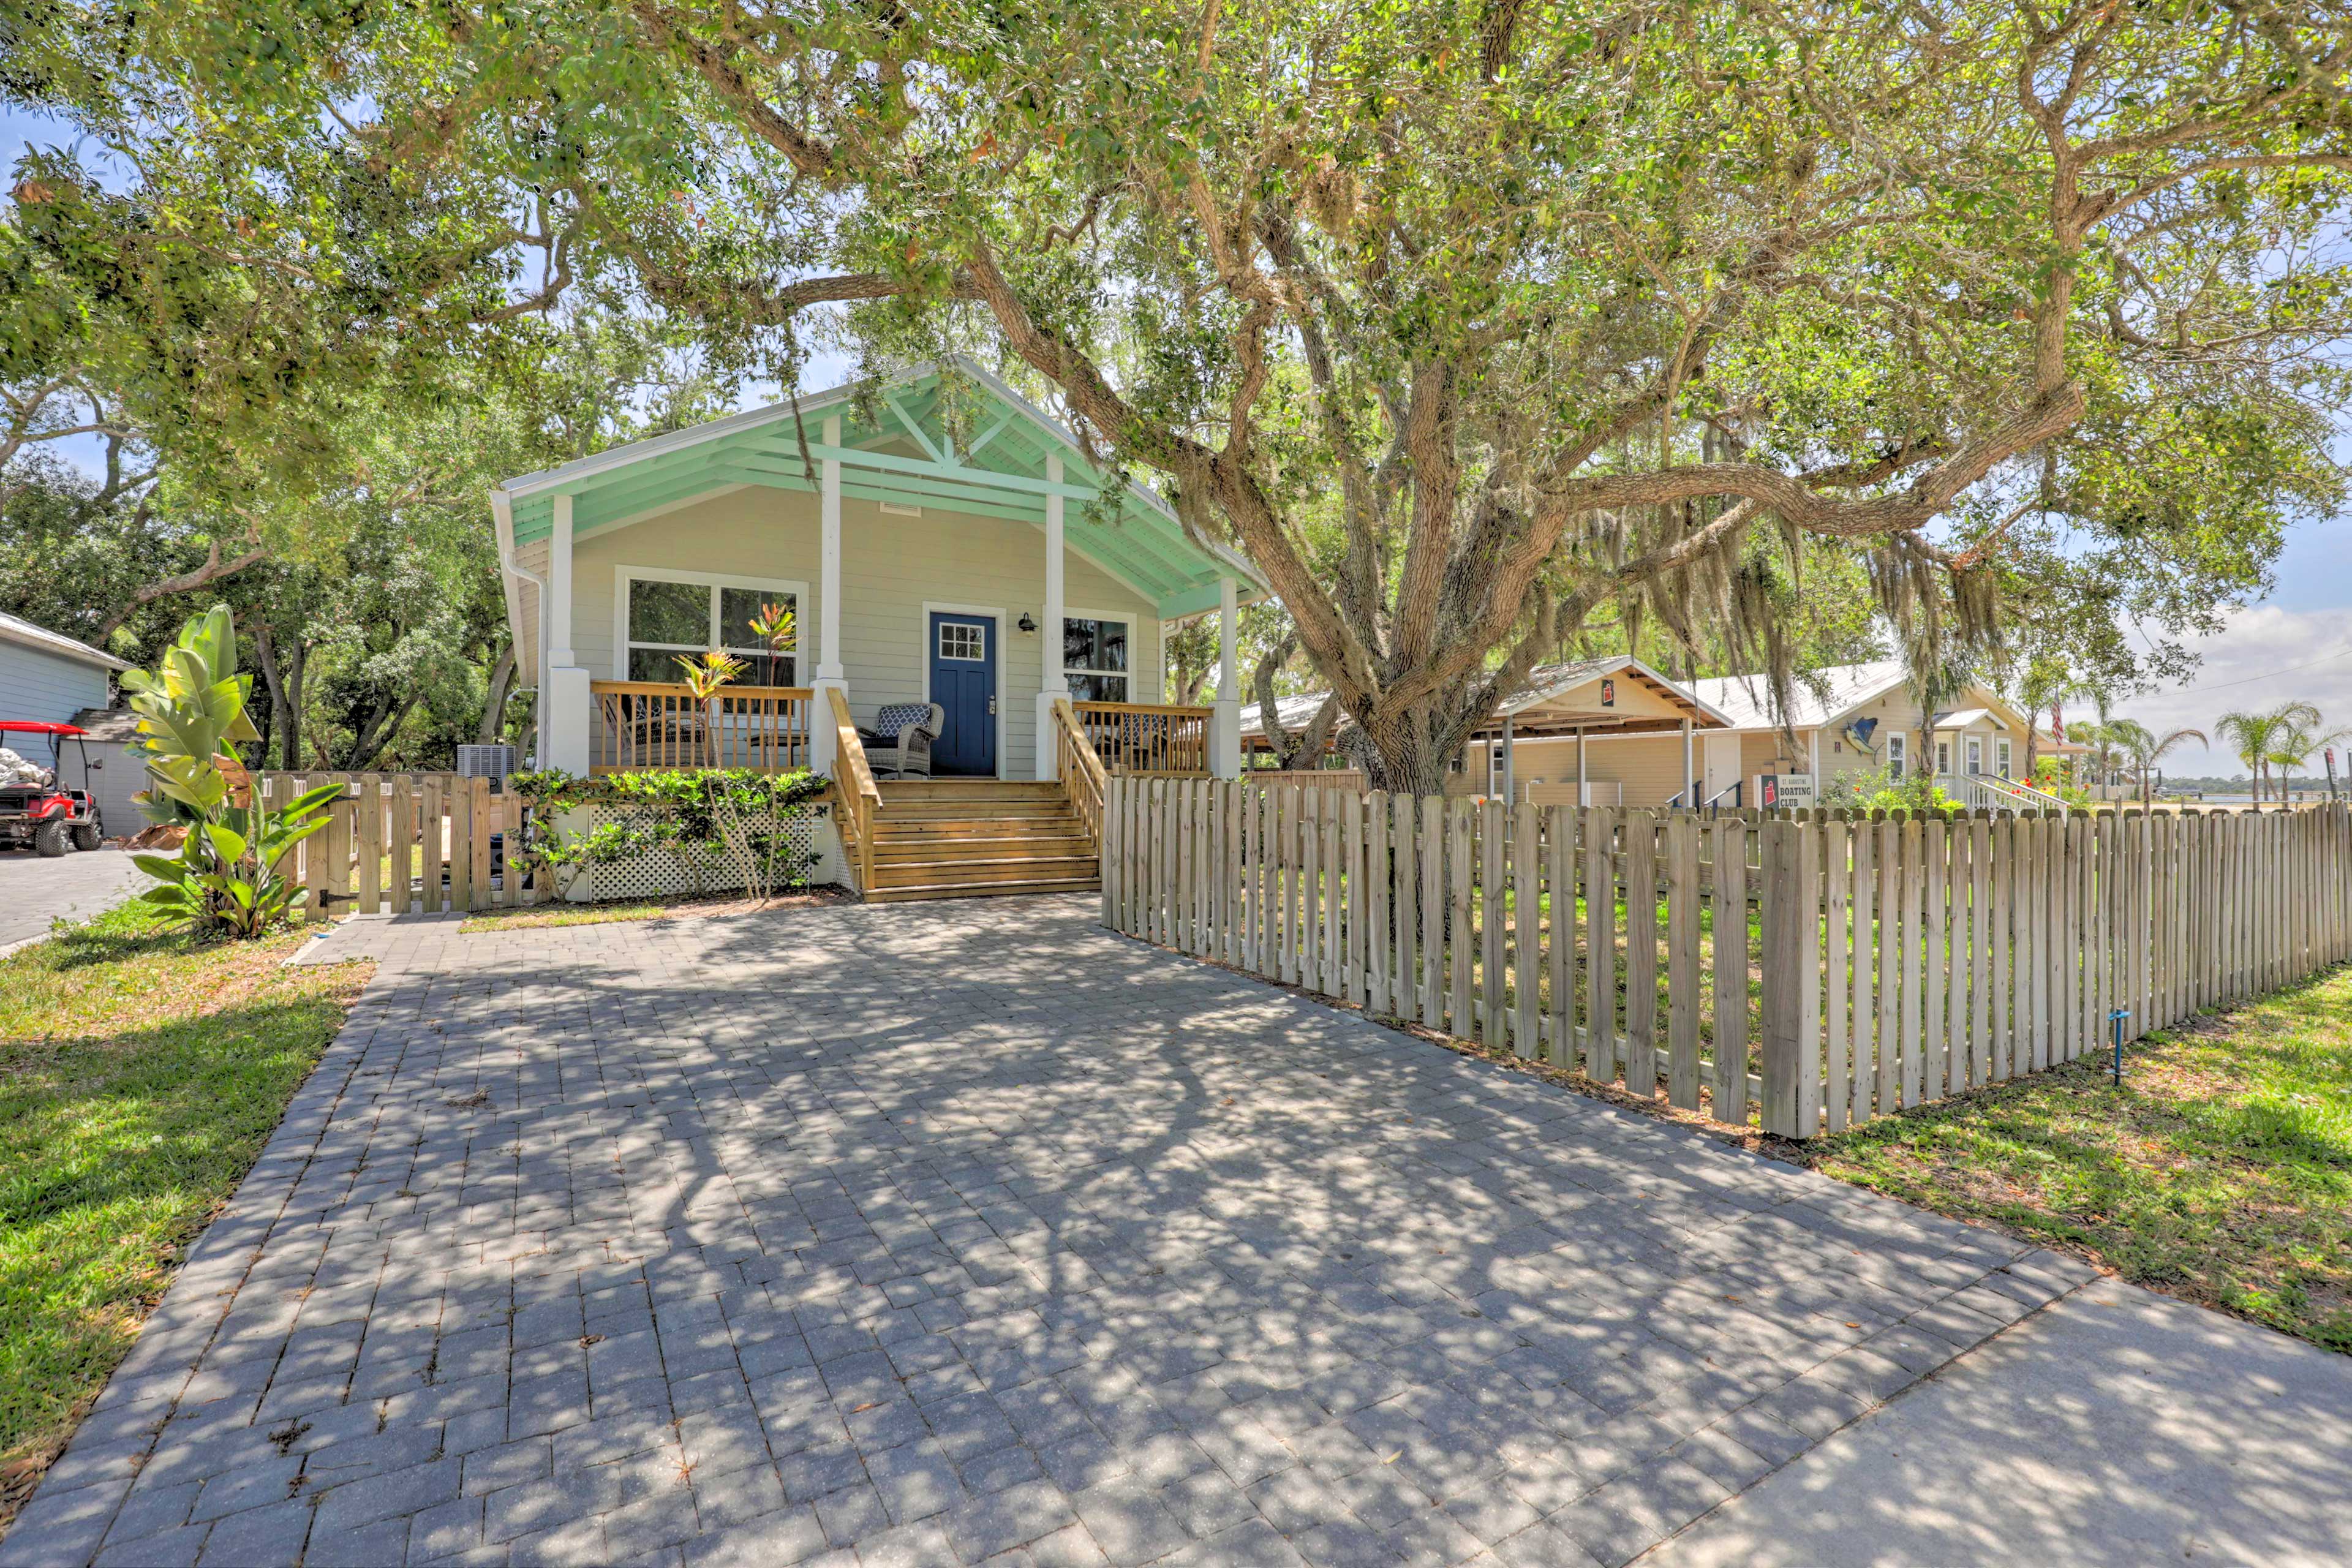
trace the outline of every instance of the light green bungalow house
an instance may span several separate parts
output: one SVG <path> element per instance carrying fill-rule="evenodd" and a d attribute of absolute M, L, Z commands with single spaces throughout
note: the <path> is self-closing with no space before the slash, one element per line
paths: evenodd
<path fill-rule="evenodd" d="M 502 482 L 492 494 L 496 533 L 521 685 L 538 689 L 536 763 L 581 774 L 652 766 L 809 767 L 835 780 L 837 805 L 818 844 L 833 875 L 874 899 L 1093 887 L 1101 776 L 1108 771 L 1231 776 L 1240 763 L 1234 614 L 1267 589 L 1239 555 L 1189 533 L 1158 495 L 1098 468 L 1070 432 L 974 363 L 960 362 L 738 414 Z M 1160 703 L 1163 627 L 1207 613 L 1222 617 L 1217 700 L 1195 708 Z M 713 647 L 733 651 L 749 668 L 715 702 L 694 700 L 677 661 Z M 772 647 L 750 628 L 767 605 L 793 611 L 794 634 Z"/>

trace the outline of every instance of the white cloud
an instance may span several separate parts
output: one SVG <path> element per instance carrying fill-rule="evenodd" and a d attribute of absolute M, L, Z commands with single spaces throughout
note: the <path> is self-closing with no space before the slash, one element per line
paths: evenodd
<path fill-rule="evenodd" d="M 2352 613 L 2345 610 L 2294 610 L 2267 604 L 2231 613 L 2223 632 L 2189 644 L 2203 658 L 2200 669 L 2185 682 L 2119 703 L 2118 715 L 2133 718 L 2158 733 L 2184 725 L 2210 732 L 2214 720 L 2228 710 L 2269 709 L 2292 700 L 2317 705 L 2330 727 L 2352 725 Z M 2197 748 L 2193 742 L 2165 759 L 2166 773 L 2182 775 L 2242 773 L 2244 765 L 2223 751 Z M 2345 747 L 2338 746 L 2338 767 L 2345 768 Z"/>

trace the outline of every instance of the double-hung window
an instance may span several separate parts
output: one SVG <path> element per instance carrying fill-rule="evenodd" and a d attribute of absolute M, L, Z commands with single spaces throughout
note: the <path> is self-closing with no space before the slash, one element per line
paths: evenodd
<path fill-rule="evenodd" d="M 1065 616 L 1062 644 L 1063 672 L 1069 695 L 1074 700 L 1127 703 L 1134 700 L 1131 685 L 1132 624 L 1125 619 L 1094 616 Z"/>
<path fill-rule="evenodd" d="M 1886 742 L 1886 768 L 1890 778 L 1900 779 L 1906 776 L 1906 738 L 1901 731 L 1889 732 Z"/>
<path fill-rule="evenodd" d="M 737 683 L 749 686 L 797 686 L 798 612 L 806 596 L 805 584 L 763 579 L 685 574 L 645 568 L 621 568 L 619 588 L 621 670 L 628 680 L 675 682 L 682 678 L 678 659 L 721 648 L 743 660 L 746 668 Z M 752 631 L 751 623 L 775 606 L 793 613 L 793 633 L 779 649 Z"/>
<path fill-rule="evenodd" d="M 1999 775 L 2004 778 L 2011 777 L 2012 752 L 2011 740 L 2005 737 L 1996 739 L 1996 770 Z"/>

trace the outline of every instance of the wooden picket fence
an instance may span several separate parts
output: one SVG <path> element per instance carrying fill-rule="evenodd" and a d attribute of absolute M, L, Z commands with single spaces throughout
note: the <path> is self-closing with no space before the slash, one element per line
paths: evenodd
<path fill-rule="evenodd" d="M 2352 958 L 2352 807 L 2265 815 L 2117 812 L 1917 817 L 1822 812 L 1702 814 L 1265 789 L 1236 781 L 1113 778 L 1105 807 L 1101 918 L 1113 929 L 1497 1049 L 1579 1069 L 1589 1078 L 1785 1137 L 1806 1137 L 2106 1050 L 2117 1010 L 2126 1041 Z"/>
<path fill-rule="evenodd" d="M 310 890 L 303 917 L 314 922 L 348 913 L 470 911 L 534 903 L 546 897 L 518 872 L 508 854 L 520 844 L 525 808 L 519 795 L 493 792 L 488 780 L 443 773 L 268 773 L 253 775 L 266 804 L 278 805 L 317 784 L 341 781 L 346 795 L 331 805 L 329 824 L 289 853 L 288 868 Z"/>

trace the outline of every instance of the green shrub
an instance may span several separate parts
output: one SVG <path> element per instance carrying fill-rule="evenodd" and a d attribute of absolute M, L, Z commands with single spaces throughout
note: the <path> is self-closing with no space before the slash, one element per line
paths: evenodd
<path fill-rule="evenodd" d="M 705 891 L 714 872 L 730 865 L 742 872 L 746 892 L 759 899 L 804 885 L 816 856 L 792 848 L 790 824 L 821 813 L 827 780 L 805 771 L 772 775 L 747 770 L 652 770 L 582 778 L 556 769 L 509 774 L 506 785 L 530 807 L 519 853 L 524 864 L 543 868 L 565 898 L 582 877 L 597 867 L 621 864 L 652 854 L 668 854 L 687 871 L 692 894 Z M 580 807 L 606 807 L 606 814 L 592 826 L 565 836 L 555 826 L 559 813 Z"/>
<path fill-rule="evenodd" d="M 1823 806 L 1857 811 L 1959 814 L 1966 808 L 1951 800 L 1928 774 L 1916 773 L 1902 778 L 1892 777 L 1885 769 L 1834 774 L 1824 783 L 1819 799 Z"/>

